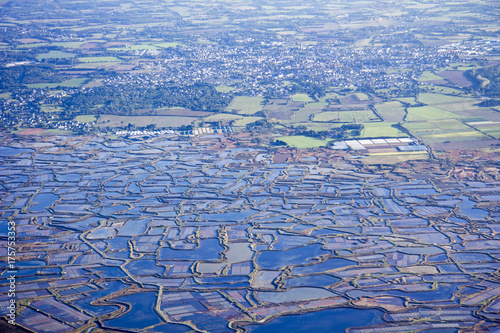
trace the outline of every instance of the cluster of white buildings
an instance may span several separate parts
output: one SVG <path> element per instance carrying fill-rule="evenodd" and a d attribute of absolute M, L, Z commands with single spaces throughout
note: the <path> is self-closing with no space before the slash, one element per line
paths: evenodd
<path fill-rule="evenodd" d="M 390 145 L 391 146 L 408 145 L 416 143 L 412 138 L 379 138 L 375 139 L 350 140 L 334 142 L 331 147 L 332 149 L 345 150 L 349 149 L 356 150 L 364 150 L 377 147 Z"/>

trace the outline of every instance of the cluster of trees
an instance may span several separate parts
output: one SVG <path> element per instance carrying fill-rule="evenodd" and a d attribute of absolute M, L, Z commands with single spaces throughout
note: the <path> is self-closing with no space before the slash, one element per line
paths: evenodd
<path fill-rule="evenodd" d="M 52 66 L 14 66 L 16 67 L 4 68 L 0 68 L 0 89 L 7 89 L 33 83 L 57 82 L 61 82 L 68 78 L 61 75 L 56 75 Z"/>
<path fill-rule="evenodd" d="M 483 107 L 492 107 L 500 105 L 500 100 L 496 99 L 487 99 L 489 100 L 485 100 L 478 104 L 478 106 Z"/>
<path fill-rule="evenodd" d="M 340 127 L 331 129 L 327 131 L 319 131 L 309 130 L 304 126 L 301 125 L 296 127 L 295 135 L 301 135 L 320 139 L 324 139 L 328 138 L 341 140 L 347 138 L 350 131 L 349 136 L 355 136 L 360 135 L 361 131 L 365 126 L 362 124 L 345 124 Z"/>
<path fill-rule="evenodd" d="M 246 127 L 249 130 L 256 128 L 261 128 L 266 129 L 273 128 L 275 124 L 271 122 L 267 119 L 261 119 L 263 120 L 258 120 L 252 123 L 247 124 Z"/>
<path fill-rule="evenodd" d="M 181 107 L 197 111 L 204 111 L 219 112 L 230 104 L 232 97 L 226 94 L 218 92 L 212 85 L 204 83 L 196 83 L 188 86 L 144 86 L 140 87 L 123 85 L 119 86 L 103 86 L 88 90 L 82 90 L 65 99 L 63 103 L 64 107 L 69 110 L 78 110 L 78 113 L 87 113 L 91 111 L 104 113 L 119 114 L 134 114 L 136 110 L 153 109 L 168 107 Z"/>
<path fill-rule="evenodd" d="M 290 90 L 290 94 L 301 93 L 305 93 L 311 97 L 312 99 L 317 100 L 322 97 L 325 96 L 328 85 L 325 83 L 317 83 L 305 80 L 297 79 L 292 86 Z"/>
<path fill-rule="evenodd" d="M 500 65 L 493 65 L 495 66 L 486 67 L 467 71 L 463 74 L 474 84 L 475 88 L 483 92 L 486 96 L 493 97 L 500 97 Z"/>

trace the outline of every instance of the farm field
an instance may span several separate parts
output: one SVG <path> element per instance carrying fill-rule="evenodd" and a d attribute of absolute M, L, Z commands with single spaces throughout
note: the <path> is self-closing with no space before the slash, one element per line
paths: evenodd
<path fill-rule="evenodd" d="M 322 102 L 314 102 L 312 103 L 308 103 L 297 111 L 290 111 L 292 112 L 292 116 L 291 118 L 292 122 L 307 122 L 311 120 L 311 117 L 314 122 L 314 115 L 318 114 L 324 110 L 327 105 L 328 107 L 328 103 Z"/>
<path fill-rule="evenodd" d="M 391 101 L 393 102 L 388 102 L 377 104 L 374 106 L 378 113 L 380 114 L 384 121 L 391 122 L 399 122 L 403 121 L 404 117 L 405 117 L 406 113 L 404 106 L 398 101 Z"/>
<path fill-rule="evenodd" d="M 452 104 L 467 105 L 471 102 L 476 102 L 477 100 L 469 98 L 453 96 L 441 94 L 427 93 L 421 93 L 418 97 L 418 101 L 422 103 L 435 106 L 437 105 Z"/>
<path fill-rule="evenodd" d="M 117 62 L 121 61 L 117 58 L 115 57 L 79 57 L 78 60 L 84 63 L 94 63 Z"/>
<path fill-rule="evenodd" d="M 363 163 L 370 164 L 380 165 L 378 164 L 394 164 L 401 163 L 407 161 L 422 160 L 426 160 L 429 158 L 429 154 L 426 152 L 407 152 L 401 153 L 403 152 L 392 153 L 370 153 L 367 157 L 363 159 Z"/>
<path fill-rule="evenodd" d="M 50 59 L 69 58 L 73 58 L 76 57 L 76 54 L 71 53 L 62 51 L 49 51 L 48 53 L 44 53 L 37 56 L 38 61 L 39 60 Z"/>
<path fill-rule="evenodd" d="M 308 103 L 309 102 L 313 102 L 314 100 L 310 98 L 307 94 L 294 94 L 296 95 L 292 95 L 291 97 L 294 102 L 304 102 Z"/>
<path fill-rule="evenodd" d="M 263 120 L 266 118 L 262 117 L 255 117 L 249 116 L 247 117 L 243 117 L 233 122 L 233 126 L 240 127 L 244 127 L 249 124 L 259 120 Z"/>
<path fill-rule="evenodd" d="M 259 111 L 263 110 L 263 97 L 252 97 L 238 96 L 233 99 L 231 103 L 226 109 L 227 111 L 233 110 L 238 112 L 239 114 L 252 115 Z"/>
<path fill-rule="evenodd" d="M 367 138 L 390 137 L 405 137 L 409 136 L 399 128 L 395 127 L 396 123 L 382 122 L 376 123 L 363 123 L 364 127 L 361 132 L 361 136 L 359 137 Z"/>
<path fill-rule="evenodd" d="M 60 107 L 54 106 L 50 104 L 44 104 L 46 105 L 41 105 L 41 109 L 45 111 L 44 112 L 52 113 L 53 112 L 61 112 L 62 110 L 62 108 Z"/>
<path fill-rule="evenodd" d="M 406 121 L 432 120 L 442 119 L 459 118 L 460 116 L 454 113 L 443 110 L 435 107 L 429 106 L 424 106 L 422 107 L 411 107 L 407 109 L 407 114 Z"/>
<path fill-rule="evenodd" d="M 311 148 L 324 147 L 331 140 L 321 140 L 304 136 L 296 135 L 298 136 L 290 136 L 278 137 L 277 139 L 282 141 L 286 143 L 290 146 L 298 148 Z"/>
<path fill-rule="evenodd" d="M 403 126 L 409 130 L 410 132 L 419 137 L 432 146 L 433 143 L 446 142 L 461 142 L 463 149 L 474 144 L 471 141 L 489 140 L 488 136 L 473 128 L 466 125 L 458 120 L 450 119 L 446 120 L 440 120 L 424 122 L 406 122 Z"/>
<path fill-rule="evenodd" d="M 85 84 L 88 80 L 89 79 L 81 78 L 77 78 L 69 80 L 58 83 L 44 83 L 28 84 L 27 86 L 30 88 L 48 88 L 52 89 L 60 87 L 65 87 L 74 88 L 79 87 Z"/>
<path fill-rule="evenodd" d="M 75 118 L 75 120 L 81 122 L 85 123 L 92 122 L 96 121 L 97 119 L 96 115 L 83 115 Z"/>
<path fill-rule="evenodd" d="M 479 122 L 471 122 L 467 123 L 468 125 L 473 127 L 482 132 L 495 138 L 496 139 L 500 139 L 500 122 L 486 121 L 481 121 Z"/>
<path fill-rule="evenodd" d="M 233 87 L 226 85 L 221 85 L 214 88 L 219 92 L 226 93 L 233 91 L 234 89 Z"/>
<path fill-rule="evenodd" d="M 375 122 L 381 120 L 371 111 L 368 110 L 364 111 L 351 111 L 329 112 L 325 112 L 319 113 L 314 115 L 313 121 L 320 122 L 331 122 L 354 123 L 358 123 Z"/>
<path fill-rule="evenodd" d="M 436 81 L 443 80 L 443 78 L 442 77 L 435 74 L 429 71 L 424 71 L 419 79 L 419 81 Z"/>

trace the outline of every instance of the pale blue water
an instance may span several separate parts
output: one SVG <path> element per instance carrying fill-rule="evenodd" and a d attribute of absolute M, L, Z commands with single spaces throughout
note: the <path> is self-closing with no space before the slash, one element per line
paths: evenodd
<path fill-rule="evenodd" d="M 18 148 L 12 147 L 0 146 L 0 156 L 14 156 L 22 153 L 35 152 L 35 150 L 27 148 Z"/>
<path fill-rule="evenodd" d="M 51 193 L 41 193 L 37 195 L 36 195 L 31 206 L 30 210 L 35 212 L 36 211 L 43 211 L 47 208 L 51 206 L 58 198 L 59 200 L 59 196 Z"/>
<path fill-rule="evenodd" d="M 128 329 L 140 329 L 163 322 L 161 320 L 154 310 L 156 299 L 156 295 L 153 291 L 149 293 L 142 293 L 120 297 L 115 299 L 115 300 L 128 303 L 132 305 L 132 309 L 122 316 L 115 319 L 103 321 L 104 325 L 108 327 L 114 327 Z"/>
<path fill-rule="evenodd" d="M 347 308 L 340 308 L 336 309 L 331 309 L 315 312 L 298 315 L 293 315 L 281 317 L 273 320 L 267 324 L 261 325 L 251 325 L 247 327 L 250 333 L 270 333 L 285 332 L 302 333 L 319 332 L 338 333 L 345 332 L 346 328 L 360 327 L 380 324 L 385 322 L 381 319 L 383 312 L 378 310 L 362 310 Z"/>
<path fill-rule="evenodd" d="M 283 266 L 290 265 L 296 265 L 311 262 L 311 258 L 330 253 L 329 251 L 323 250 L 321 244 L 312 244 L 306 246 L 280 251 L 264 251 L 260 252 L 257 256 L 257 262 L 260 267 L 264 269 L 276 269 Z"/>

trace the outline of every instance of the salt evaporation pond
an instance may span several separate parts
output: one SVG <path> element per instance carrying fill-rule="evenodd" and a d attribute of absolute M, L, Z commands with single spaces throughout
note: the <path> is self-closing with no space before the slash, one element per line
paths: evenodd
<path fill-rule="evenodd" d="M 354 290 L 348 293 L 348 295 L 355 298 L 360 297 L 366 296 L 367 297 L 385 295 L 405 297 L 415 301 L 422 302 L 444 300 L 450 300 L 454 294 L 462 284 L 457 284 L 439 283 L 437 289 L 433 290 L 416 292 L 407 292 L 399 290 L 393 290 L 379 291 L 373 292 L 361 290 Z"/>
<path fill-rule="evenodd" d="M 156 261 L 154 260 L 134 260 L 127 264 L 125 267 L 132 275 L 144 275 L 161 274 L 165 271 L 165 267 L 156 266 Z"/>
<path fill-rule="evenodd" d="M 58 181 L 64 182 L 67 181 L 80 181 L 82 177 L 78 174 L 74 173 L 72 174 L 59 174 L 56 176 Z"/>
<path fill-rule="evenodd" d="M 16 262 L 16 266 L 19 267 L 32 267 L 45 266 L 47 265 L 45 261 L 37 260 L 33 260 L 29 261 L 20 261 Z"/>
<path fill-rule="evenodd" d="M 341 279 L 330 275 L 324 274 L 319 275 L 305 276 L 301 277 L 293 278 L 285 280 L 287 288 L 291 287 L 306 286 L 313 286 L 318 287 L 331 285 L 340 281 Z"/>
<path fill-rule="evenodd" d="M 321 332 L 339 333 L 344 332 L 347 328 L 360 327 L 371 325 L 377 325 L 384 322 L 381 318 L 384 312 L 377 310 L 362 310 L 350 308 L 338 308 L 297 315 L 291 315 L 277 318 L 266 324 L 262 325 L 254 325 L 246 326 L 250 333 L 265 333 L 288 332 L 300 333 Z"/>
<path fill-rule="evenodd" d="M 283 266 L 290 265 L 295 265 L 310 262 L 312 258 L 322 255 L 328 254 L 330 251 L 323 250 L 321 244 L 312 244 L 301 247 L 280 251 L 261 251 L 257 257 L 257 262 L 260 267 L 264 269 L 276 269 Z"/>
<path fill-rule="evenodd" d="M 153 291 L 149 293 L 142 293 L 120 297 L 113 300 L 131 304 L 132 306 L 131 310 L 119 318 L 103 321 L 104 325 L 108 327 L 114 327 L 128 329 L 140 329 L 163 322 L 161 320 L 154 310 L 154 306 L 156 301 L 156 295 Z"/>
<path fill-rule="evenodd" d="M 53 205 L 55 201 L 59 199 L 59 196 L 51 193 L 40 193 L 34 197 L 30 210 L 35 212 L 36 211 L 43 211 L 48 207 L 52 206 Z"/>
<path fill-rule="evenodd" d="M 333 292 L 321 288 L 307 287 L 300 287 L 296 288 L 292 288 L 286 291 L 277 292 L 273 291 L 269 291 L 257 292 L 257 298 L 265 302 L 275 303 L 292 302 L 321 298 L 336 296 Z"/>
<path fill-rule="evenodd" d="M 464 201 L 458 205 L 460 209 L 461 215 L 469 217 L 472 220 L 484 220 L 489 216 L 489 212 L 485 210 L 476 208 L 472 208 L 476 206 L 476 203 L 470 200 L 468 197 L 463 196 L 459 198 Z"/>
<path fill-rule="evenodd" d="M 127 277 L 127 276 L 120 267 L 112 266 L 103 266 L 105 267 L 101 267 L 93 269 L 92 270 L 93 272 L 98 274 L 104 278 L 116 278 Z"/>
<path fill-rule="evenodd" d="M 0 156 L 7 156 L 9 157 L 17 155 L 23 153 L 28 153 L 35 152 L 35 150 L 34 149 L 24 148 L 19 148 L 3 146 L 0 146 Z"/>
<path fill-rule="evenodd" d="M 347 259 L 339 258 L 333 258 L 321 263 L 315 265 L 295 267 L 293 269 L 293 274 L 305 274 L 322 272 L 339 268 L 358 265 L 358 263 Z"/>
<path fill-rule="evenodd" d="M 118 307 L 114 305 L 107 306 L 93 305 L 90 304 L 91 302 L 100 298 L 111 294 L 120 290 L 124 289 L 130 285 L 125 284 L 120 281 L 113 281 L 104 283 L 100 286 L 103 288 L 89 294 L 91 296 L 78 300 L 74 301 L 75 305 L 84 310 L 87 311 L 95 316 L 97 316 L 112 312 L 118 309 Z"/>
<path fill-rule="evenodd" d="M 165 323 L 160 325 L 159 325 L 152 328 L 144 331 L 146 333 L 183 333 L 192 332 L 192 329 L 188 326 L 180 324 L 169 323 Z"/>
<path fill-rule="evenodd" d="M 200 241 L 200 245 L 197 249 L 191 250 L 177 250 L 169 248 L 162 248 L 160 251 L 160 260 L 166 260 L 170 259 L 185 260 L 216 260 L 220 259 L 220 253 L 225 249 L 220 244 L 218 239 L 205 239 Z"/>

